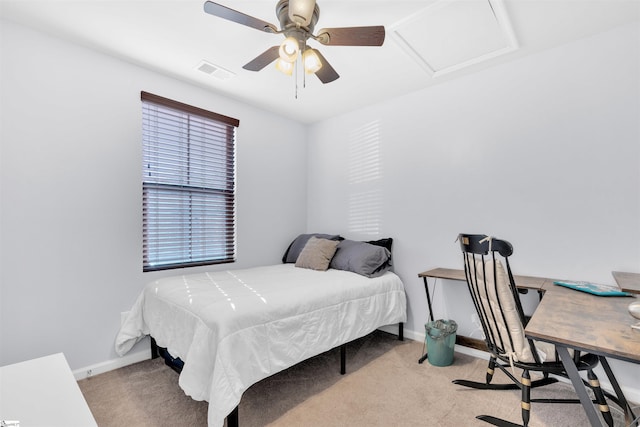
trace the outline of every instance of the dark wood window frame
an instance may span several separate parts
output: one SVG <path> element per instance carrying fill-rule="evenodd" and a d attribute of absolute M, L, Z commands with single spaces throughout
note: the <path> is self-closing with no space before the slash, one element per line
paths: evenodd
<path fill-rule="evenodd" d="M 143 271 L 149 271 L 234 262 L 236 241 L 235 220 L 235 133 L 239 120 L 143 91 L 141 95 L 143 114 L 142 132 L 143 146 Z"/>

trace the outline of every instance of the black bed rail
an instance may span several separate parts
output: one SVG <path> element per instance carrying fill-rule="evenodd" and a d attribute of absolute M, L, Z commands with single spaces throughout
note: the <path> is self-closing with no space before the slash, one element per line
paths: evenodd
<path fill-rule="evenodd" d="M 156 340 L 150 336 L 151 354 L 151 358 L 155 359 L 161 356 L 165 359 L 165 364 L 175 371 L 180 373 L 184 364 L 179 358 L 173 358 L 165 348 L 158 346 Z M 239 406 L 236 406 L 227 416 L 227 427 L 239 427 Z M 340 374 L 343 375 L 346 373 L 346 349 L 347 343 L 340 345 Z M 398 338 L 400 341 L 404 341 L 404 325 L 401 321 L 398 325 Z"/>

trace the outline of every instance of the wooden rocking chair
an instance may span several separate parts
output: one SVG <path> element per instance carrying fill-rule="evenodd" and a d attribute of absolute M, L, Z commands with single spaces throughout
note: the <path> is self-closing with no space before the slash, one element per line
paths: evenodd
<path fill-rule="evenodd" d="M 453 380 L 455 384 L 478 389 L 504 390 L 521 389 L 522 425 L 527 426 L 530 418 L 531 402 L 554 403 L 580 403 L 579 399 L 530 399 L 531 389 L 557 382 L 551 375 L 567 377 L 564 367 L 551 344 L 527 339 L 524 334 L 527 319 L 524 314 L 509 263 L 509 258 L 513 252 L 513 247 L 509 242 L 484 235 L 474 235 L 460 234 L 458 238 L 462 249 L 466 279 L 471 296 L 481 323 L 490 356 L 485 383 L 462 380 Z M 596 402 L 607 425 L 613 426 L 613 421 L 605 396 L 617 403 L 617 398 L 603 391 L 593 370 L 599 363 L 596 355 L 575 352 L 573 356 L 579 371 L 586 371 L 589 381 L 584 383 L 593 390 Z M 488 415 L 481 415 L 476 418 L 497 426 L 516 426 L 517 424 Z M 503 384 L 490 384 L 496 367 L 511 379 L 513 383 Z M 539 372 L 543 378 L 533 381 L 531 380 L 530 372 Z M 520 380 L 512 373 L 515 368 L 523 369 Z"/>

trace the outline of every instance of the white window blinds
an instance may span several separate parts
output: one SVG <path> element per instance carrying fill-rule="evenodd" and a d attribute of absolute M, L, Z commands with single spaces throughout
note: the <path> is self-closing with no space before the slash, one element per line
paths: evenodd
<path fill-rule="evenodd" d="M 194 107 L 142 91 L 143 124 L 143 270 L 148 271 L 235 261 L 235 129 L 240 125 L 238 120 Z"/>

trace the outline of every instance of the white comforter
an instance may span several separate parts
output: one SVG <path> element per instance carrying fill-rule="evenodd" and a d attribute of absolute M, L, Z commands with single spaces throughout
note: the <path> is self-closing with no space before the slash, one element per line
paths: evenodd
<path fill-rule="evenodd" d="M 152 334 L 160 347 L 167 347 L 172 356 L 181 358 L 185 363 L 179 378 L 179 385 L 192 399 L 209 401 L 208 422 L 210 427 L 223 426 L 224 418 L 239 404 L 243 392 L 256 382 L 306 359 L 365 335 L 382 326 L 406 321 L 406 298 L 403 284 L 396 274 L 388 272 L 377 278 L 369 278 L 350 272 L 332 269 L 322 272 L 295 267 L 292 263 L 271 266 L 170 277 L 149 283 L 138 298 L 116 339 L 116 352 L 123 356 L 145 335 Z"/>

